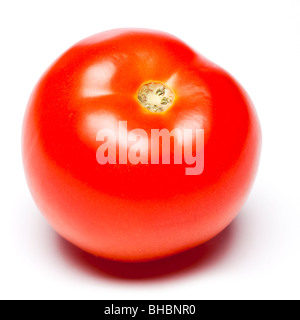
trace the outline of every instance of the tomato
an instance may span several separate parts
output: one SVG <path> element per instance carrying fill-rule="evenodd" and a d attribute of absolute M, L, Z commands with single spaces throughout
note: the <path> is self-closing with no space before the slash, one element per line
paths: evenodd
<path fill-rule="evenodd" d="M 157 31 L 138 29 L 119 29 L 98 34 L 81 41 L 66 52 L 45 72 L 32 93 L 25 116 L 23 131 L 23 161 L 29 187 L 38 206 L 48 221 L 60 235 L 85 251 L 106 258 L 123 261 L 146 261 L 165 257 L 199 245 L 214 237 L 230 224 L 239 212 L 247 197 L 253 183 L 258 166 L 261 143 L 260 125 L 253 105 L 245 91 L 228 73 L 202 56 L 180 40 L 171 35 Z"/>

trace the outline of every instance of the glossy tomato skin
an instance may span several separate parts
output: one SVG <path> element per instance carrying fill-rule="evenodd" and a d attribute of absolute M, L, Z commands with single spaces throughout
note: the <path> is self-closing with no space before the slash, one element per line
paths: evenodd
<path fill-rule="evenodd" d="M 229 74 L 197 53 L 180 40 L 168 34 L 156 31 L 135 29 L 119 29 L 98 34 L 78 43 L 61 56 L 42 77 L 31 96 L 25 116 L 23 132 L 23 159 L 27 180 L 33 196 L 42 213 L 59 234 L 82 249 L 98 256 L 121 261 L 143 261 L 165 257 L 204 243 L 226 228 L 239 212 L 248 195 L 257 171 L 261 142 L 260 125 L 252 103 L 243 89 Z M 172 129 L 177 128 L 204 129 L 205 137 L 205 167 L 202 175 L 185 175 L 186 165 L 164 164 L 114 164 L 100 165 L 96 160 L 96 153 L 100 143 L 96 140 L 97 133 L 102 127 L 117 130 L 119 121 L 127 121 L 129 130 L 141 128 L 150 134 L 152 129 Z M 177 96 L 174 104 L 168 111 L 158 114 L 152 113 L 141 107 L 137 99 L 137 92 L 141 85 L 148 81 L 158 81 L 166 84 L 174 90 Z"/>

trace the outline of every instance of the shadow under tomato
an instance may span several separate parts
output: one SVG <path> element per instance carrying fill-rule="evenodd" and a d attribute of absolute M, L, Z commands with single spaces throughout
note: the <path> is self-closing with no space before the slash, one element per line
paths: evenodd
<path fill-rule="evenodd" d="M 229 249 L 236 229 L 237 222 L 235 221 L 226 229 L 215 238 L 204 244 L 195 248 L 176 255 L 159 260 L 139 263 L 133 263 L 117 262 L 96 257 L 87 253 L 76 247 L 59 236 L 57 236 L 57 241 L 59 249 L 63 256 L 78 267 L 89 273 L 100 276 L 107 276 L 113 278 L 128 280 L 149 280 L 159 278 L 174 276 L 181 274 L 208 268 L 219 261 L 226 253 Z"/>

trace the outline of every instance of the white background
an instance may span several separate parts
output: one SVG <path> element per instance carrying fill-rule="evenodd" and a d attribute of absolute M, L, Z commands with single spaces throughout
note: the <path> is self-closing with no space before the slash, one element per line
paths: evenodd
<path fill-rule="evenodd" d="M 300 299 L 300 169 L 300 1 L 253 0 L 249 1 L 231 0 L 183 1 L 155 0 L 147 1 L 55 1 L 0 1 L 0 82 L 1 110 L 0 123 L 1 155 L 0 178 L 1 198 L 0 231 L 0 299 L 6 299 Z M 22 119 L 30 93 L 44 70 L 65 50 L 79 40 L 95 33 L 119 27 L 141 27 L 163 30 L 178 36 L 211 60 L 225 68 L 239 80 L 253 99 L 262 124 L 263 134 L 263 150 L 259 174 L 250 197 L 236 220 L 226 231 L 210 242 L 188 253 L 157 263 L 152 263 L 141 266 L 133 266 L 102 261 L 83 253 L 57 236 L 38 211 L 27 188 L 23 173 L 20 148 Z"/>

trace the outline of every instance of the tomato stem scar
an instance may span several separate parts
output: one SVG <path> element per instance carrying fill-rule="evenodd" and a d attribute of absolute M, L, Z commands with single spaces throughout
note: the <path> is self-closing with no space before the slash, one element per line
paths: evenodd
<path fill-rule="evenodd" d="M 140 102 L 141 106 L 154 113 L 160 113 L 164 112 L 172 106 L 175 99 L 175 94 L 171 88 L 160 82 L 149 82 L 144 84 L 139 88 L 138 93 L 138 101 Z"/>

